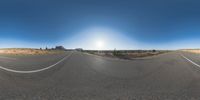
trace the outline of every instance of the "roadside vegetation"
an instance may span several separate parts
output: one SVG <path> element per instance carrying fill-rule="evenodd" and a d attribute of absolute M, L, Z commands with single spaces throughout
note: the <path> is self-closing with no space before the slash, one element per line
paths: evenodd
<path fill-rule="evenodd" d="M 114 49 L 116 50 L 109 50 L 99 51 L 95 50 L 97 51 L 93 50 L 87 50 L 83 51 L 88 53 L 97 55 L 102 56 L 114 58 L 127 59 L 140 58 L 144 57 L 148 57 L 157 55 L 162 54 L 167 52 L 171 52 L 167 50 L 118 50 Z"/>
<path fill-rule="evenodd" d="M 65 51 L 61 50 L 46 50 L 38 49 L 24 48 L 8 48 L 4 49 L 0 49 L 0 55 L 40 55 L 51 54 L 55 54 L 62 53 Z"/>

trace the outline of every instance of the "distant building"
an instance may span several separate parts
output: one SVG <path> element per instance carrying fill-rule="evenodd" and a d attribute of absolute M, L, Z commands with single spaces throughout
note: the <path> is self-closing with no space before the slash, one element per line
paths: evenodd
<path fill-rule="evenodd" d="M 67 50 L 62 46 L 57 46 L 56 45 L 55 50 Z"/>

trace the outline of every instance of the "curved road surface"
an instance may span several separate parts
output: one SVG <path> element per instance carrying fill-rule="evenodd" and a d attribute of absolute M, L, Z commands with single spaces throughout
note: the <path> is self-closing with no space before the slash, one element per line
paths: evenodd
<path fill-rule="evenodd" d="M 119 60 L 107 58 L 99 57 L 78 52 L 74 52 L 73 54 L 55 66 L 49 69 L 36 73 L 22 74 L 9 72 L 1 69 L 0 72 L 0 100 L 200 100 L 200 68 L 189 61 L 180 55 L 181 54 L 193 61 L 197 64 L 200 64 L 200 56 L 186 53 L 177 52 L 173 52 L 146 59 L 124 60 Z M 11 63 L 7 63 L 0 62 L 0 66 L 4 65 L 4 67 L 11 68 L 15 67 L 6 67 L 11 65 Z M 25 69 L 28 70 L 27 68 L 34 69 L 29 66 Z M 18 69 L 22 70 L 23 66 Z M 56 57 L 59 59 L 63 57 Z M 0 59 L 7 59 L 2 57 Z M 67 53 L 68 56 L 71 53 Z M 14 69 L 17 70 L 17 67 Z"/>

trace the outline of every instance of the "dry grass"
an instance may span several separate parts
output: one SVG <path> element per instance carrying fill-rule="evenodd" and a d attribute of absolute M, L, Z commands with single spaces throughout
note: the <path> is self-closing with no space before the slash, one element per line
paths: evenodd
<path fill-rule="evenodd" d="M 142 52 L 140 53 L 121 53 L 117 56 L 116 56 L 111 53 L 93 53 L 93 54 L 106 57 L 117 58 L 128 59 L 137 58 L 148 57 L 158 55 L 166 52 Z"/>
<path fill-rule="evenodd" d="M 186 50 L 181 50 L 183 51 L 193 53 L 200 54 L 200 49 L 184 49 Z"/>
<path fill-rule="evenodd" d="M 50 54 L 54 54 L 63 52 L 64 51 L 50 50 L 42 50 L 36 49 L 22 48 L 24 49 L 20 48 L 11 48 L 7 49 L 0 49 L 0 54 L 4 54 L 15 55 L 35 55 Z"/>
<path fill-rule="evenodd" d="M 143 57 L 153 56 L 156 55 L 161 54 L 158 52 L 145 52 L 143 53 L 129 53 L 128 56 L 132 58 Z"/>

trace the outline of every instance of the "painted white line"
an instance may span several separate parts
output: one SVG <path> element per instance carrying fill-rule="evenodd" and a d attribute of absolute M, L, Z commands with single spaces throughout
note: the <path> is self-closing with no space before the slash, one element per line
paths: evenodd
<path fill-rule="evenodd" d="M 3 59 L 7 59 L 16 60 L 16 58 L 12 58 L 3 56 L 0 56 L 0 60 L 2 58 Z"/>
<path fill-rule="evenodd" d="M 200 67 L 200 65 L 199 65 L 188 58 L 181 54 L 181 56 L 191 63 L 197 66 L 198 67 Z"/>
<path fill-rule="evenodd" d="M 67 58 L 71 56 L 73 52 L 72 53 L 66 56 L 54 64 L 44 68 L 35 70 L 27 71 L 22 71 L 10 69 L 0 66 L 0 69 L 2 69 L 9 72 L 18 73 L 23 73 L 21 74 L 26 73 L 24 74 L 29 73 L 34 73 L 43 71 L 51 68 L 55 66 L 63 61 Z"/>

